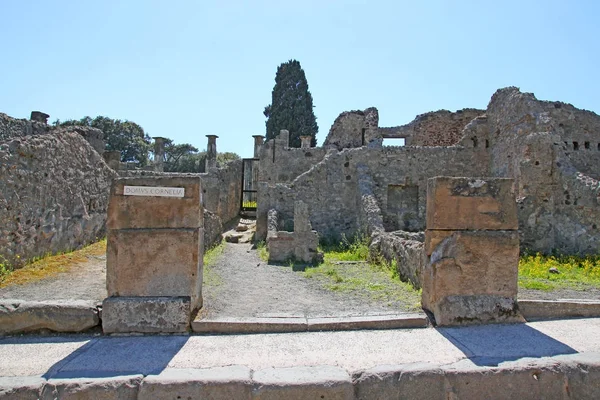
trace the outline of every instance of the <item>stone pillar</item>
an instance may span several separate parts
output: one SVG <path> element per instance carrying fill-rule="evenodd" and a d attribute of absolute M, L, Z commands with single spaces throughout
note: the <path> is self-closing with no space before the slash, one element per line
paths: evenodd
<path fill-rule="evenodd" d="M 48 114 L 38 111 L 32 111 L 31 113 L 30 120 L 33 121 L 40 122 L 46 124 L 47 124 L 47 121 L 50 116 Z"/>
<path fill-rule="evenodd" d="M 117 150 L 115 151 L 105 151 L 103 154 L 103 158 L 110 168 L 116 171 L 119 171 L 121 162 L 121 152 Z"/>
<path fill-rule="evenodd" d="M 107 226 L 107 286 L 108 298 L 104 300 L 102 321 L 104 333 L 130 332 L 153 333 L 180 333 L 189 331 L 191 315 L 202 306 L 202 276 L 204 212 L 201 202 L 201 179 L 197 177 L 161 177 L 118 178 L 113 181 L 109 200 Z"/>
<path fill-rule="evenodd" d="M 259 158 L 260 156 L 260 152 L 262 148 L 264 141 L 265 136 L 259 135 L 253 135 L 254 141 L 254 153 L 253 158 Z"/>
<path fill-rule="evenodd" d="M 502 178 L 464 178 L 436 177 L 428 180 L 427 195 L 425 243 L 425 265 L 422 275 L 422 307 L 434 314 L 436 325 L 464 325 L 496 322 L 500 323 L 525 322 L 517 307 L 517 287 L 519 252 L 518 220 L 512 179 Z"/>
<path fill-rule="evenodd" d="M 301 144 L 301 148 L 310 148 L 311 146 L 311 144 L 312 136 L 300 136 Z"/>
<path fill-rule="evenodd" d="M 164 172 L 164 156 L 165 142 L 165 138 L 161 137 L 153 137 L 154 141 L 154 170 L 158 172 Z"/>
<path fill-rule="evenodd" d="M 281 140 L 283 145 L 282 147 L 289 147 L 289 131 L 287 130 L 280 130 L 280 134 L 275 138 Z"/>
<path fill-rule="evenodd" d="M 208 139 L 207 147 L 206 160 L 206 173 L 209 169 L 217 167 L 217 152 L 216 139 L 219 137 L 216 135 L 205 135 Z"/>

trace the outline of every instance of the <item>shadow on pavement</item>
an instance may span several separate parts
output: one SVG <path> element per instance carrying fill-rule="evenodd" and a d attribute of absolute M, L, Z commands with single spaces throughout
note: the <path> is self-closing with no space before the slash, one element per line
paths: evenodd
<path fill-rule="evenodd" d="M 512 325 L 488 325 L 465 327 L 439 327 L 435 329 L 451 342 L 469 358 L 477 366 L 498 366 L 501 362 L 514 361 L 526 357 L 535 357 L 535 358 L 578 353 L 576 350 L 553 338 L 525 324 L 516 324 Z"/>
<path fill-rule="evenodd" d="M 60 361 L 56 363 L 44 374 L 45 378 L 88 378 L 108 377 L 135 374 L 158 374 L 165 369 L 174 356 L 178 353 L 188 340 L 190 336 L 130 336 L 128 337 L 107 337 L 95 338 L 76 350 Z"/>

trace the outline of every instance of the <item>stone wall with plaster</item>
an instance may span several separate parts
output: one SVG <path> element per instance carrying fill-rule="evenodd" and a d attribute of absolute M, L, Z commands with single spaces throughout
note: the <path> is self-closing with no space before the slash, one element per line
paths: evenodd
<path fill-rule="evenodd" d="M 11 264 L 18 266 L 29 259 L 47 254 L 70 250 L 90 243 L 105 235 L 106 212 L 110 182 L 117 174 L 108 167 L 101 156 L 82 135 L 71 130 L 53 129 L 44 124 L 2 117 L 0 148 L 0 255 Z"/>

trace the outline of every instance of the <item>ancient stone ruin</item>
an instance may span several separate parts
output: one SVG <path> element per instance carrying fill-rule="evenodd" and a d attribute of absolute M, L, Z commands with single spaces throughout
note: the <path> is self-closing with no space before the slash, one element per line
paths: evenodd
<path fill-rule="evenodd" d="M 254 159 L 233 161 L 223 168 L 216 166 L 216 135 L 208 135 L 206 174 L 175 174 L 161 172 L 162 138 L 155 138 L 157 161 L 148 167 L 124 165 L 117 153 L 105 153 L 102 131 L 83 127 L 58 128 L 47 125 L 47 114 L 32 112 L 32 120 L 17 120 L 0 113 L 0 256 L 15 265 L 37 256 L 77 248 L 105 235 L 108 210 L 110 276 L 115 277 L 125 270 L 135 282 L 122 283 L 120 278 L 111 280 L 107 315 L 138 314 L 138 297 L 190 298 L 174 307 L 187 316 L 201 304 L 201 292 L 195 288 L 201 276 L 202 241 L 207 247 L 220 240 L 223 225 L 237 217 L 246 200 L 243 194 L 252 193 L 247 202 L 256 206 L 256 240 L 266 240 L 273 261 L 294 258 L 308 263 L 319 259 L 316 248 L 319 238 L 369 237 L 371 253 L 395 262 L 402 279 L 423 288 L 423 304 L 441 324 L 520 320 L 514 303 L 516 294 L 515 269 L 519 250 L 594 255 L 600 247 L 600 116 L 561 102 L 538 101 L 533 95 L 511 87 L 496 91 L 485 110 L 436 111 L 418 116 L 411 124 L 380 128 L 377 108 L 344 112 L 335 121 L 322 147 L 312 147 L 306 137 L 301 148 L 289 148 L 289 132 L 283 129 L 277 137 L 264 143 L 262 136 L 254 135 Z M 193 200 L 180 213 L 194 213 L 194 224 L 174 225 L 157 209 L 173 199 L 153 199 L 137 206 L 129 217 L 118 210 L 136 202 L 135 196 L 123 196 L 125 182 L 116 178 L 131 178 L 127 186 L 185 188 L 186 196 L 193 192 Z M 160 269 L 164 259 L 153 267 L 165 281 L 156 285 L 135 266 L 138 259 L 151 264 L 153 251 L 142 255 L 132 243 L 156 239 L 155 245 L 187 253 L 185 261 L 171 251 L 181 269 Z M 177 240 L 159 236 L 158 228 L 176 236 L 193 229 L 195 237 Z M 107 331 L 129 330 L 128 322 L 112 324 L 107 318 Z M 404 139 L 405 146 L 384 146 L 385 139 Z M 474 276 L 485 270 L 489 279 L 474 283 Z M 107 209 L 111 184 L 112 188 L 111 209 Z M 169 332 L 184 328 L 170 326 L 163 330 Z"/>

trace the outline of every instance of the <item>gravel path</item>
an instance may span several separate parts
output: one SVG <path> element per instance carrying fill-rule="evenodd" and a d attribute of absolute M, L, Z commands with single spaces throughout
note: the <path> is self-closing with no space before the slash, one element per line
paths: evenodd
<path fill-rule="evenodd" d="M 0 298 L 5 298 L 35 301 L 52 300 L 94 300 L 100 302 L 107 296 L 106 283 L 106 256 L 89 256 L 90 261 L 73 265 L 69 270 L 50 277 L 23 285 L 11 285 L 0 289 Z"/>
<path fill-rule="evenodd" d="M 251 245 L 226 243 L 223 253 L 211 268 L 210 274 L 214 274 L 207 284 L 202 287 L 207 317 L 238 317 L 345 316 L 398 314 L 407 311 L 376 302 L 360 295 L 334 292 L 322 288 L 318 280 L 306 278 L 301 272 L 294 271 L 288 266 L 270 265 L 260 259 L 256 250 L 251 249 Z"/>

